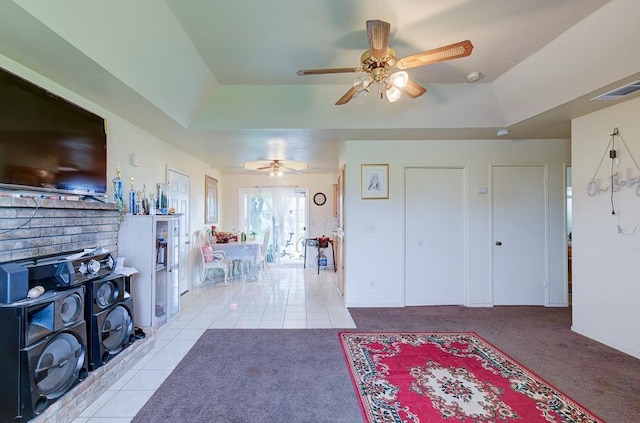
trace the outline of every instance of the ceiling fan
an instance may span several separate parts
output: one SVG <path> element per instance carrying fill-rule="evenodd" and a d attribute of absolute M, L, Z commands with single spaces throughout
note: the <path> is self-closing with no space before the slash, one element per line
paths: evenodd
<path fill-rule="evenodd" d="M 422 86 L 410 80 L 404 70 L 439 62 L 465 57 L 471 54 L 473 47 L 472 43 L 467 40 L 397 59 L 396 51 L 389 46 L 390 24 L 380 20 L 370 20 L 366 22 L 369 49 L 362 54 L 360 66 L 347 68 L 305 69 L 297 72 L 299 76 L 310 75 L 364 72 L 368 74 L 354 79 L 353 86 L 334 104 L 339 105 L 348 103 L 351 99 L 355 99 L 358 103 L 362 102 L 373 84 L 377 83 L 379 95 L 381 99 L 385 97 L 391 102 L 397 101 L 402 92 L 412 98 L 416 98 L 424 94 L 427 90 Z M 389 73 L 397 68 L 398 72 Z"/>
<path fill-rule="evenodd" d="M 300 170 L 308 168 L 308 163 L 285 160 L 273 159 L 275 160 L 261 160 L 243 163 L 243 168 L 256 171 L 269 171 L 271 176 L 280 176 L 285 172 L 301 173 Z"/>

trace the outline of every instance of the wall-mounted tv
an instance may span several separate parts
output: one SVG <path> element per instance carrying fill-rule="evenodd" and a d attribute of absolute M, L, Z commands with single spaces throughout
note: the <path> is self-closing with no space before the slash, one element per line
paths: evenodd
<path fill-rule="evenodd" d="M 7 71 L 0 68 L 0 188 L 38 190 L 66 193 L 82 194 L 90 196 L 104 196 L 106 192 L 106 136 L 104 119 L 45 90 Z"/>

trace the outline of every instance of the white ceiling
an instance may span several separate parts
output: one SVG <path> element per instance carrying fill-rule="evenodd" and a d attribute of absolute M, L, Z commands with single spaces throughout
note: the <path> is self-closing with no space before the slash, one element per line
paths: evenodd
<path fill-rule="evenodd" d="M 640 75 L 640 59 L 636 44 L 640 36 L 640 3 L 635 0 L 319 0 L 255 0 L 233 1 L 201 0 L 111 0 L 0 0 L 0 53 L 83 96 L 225 172 L 243 172 L 242 161 L 281 159 L 310 162 L 309 172 L 335 171 L 338 165 L 338 146 L 342 140 L 449 139 L 492 139 L 502 127 L 510 128 L 512 138 L 569 138 L 570 119 L 608 105 L 588 99 Z M 402 98 L 394 105 L 371 96 L 362 104 L 333 105 L 350 88 L 353 74 L 296 76 L 298 69 L 359 66 L 359 56 L 368 48 L 365 20 L 380 19 L 391 23 L 390 45 L 402 57 L 467 39 L 475 45 L 470 57 L 408 70 L 411 78 L 429 90 L 418 99 Z M 471 85 L 463 77 L 470 71 L 480 71 L 484 77 Z"/>

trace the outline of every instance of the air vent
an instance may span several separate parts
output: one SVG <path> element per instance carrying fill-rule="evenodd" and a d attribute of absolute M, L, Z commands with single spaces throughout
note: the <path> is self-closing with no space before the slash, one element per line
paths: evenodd
<path fill-rule="evenodd" d="M 617 100 L 635 92 L 640 91 L 640 80 L 638 80 L 633 82 L 615 89 L 596 97 L 590 100 L 604 101 Z"/>

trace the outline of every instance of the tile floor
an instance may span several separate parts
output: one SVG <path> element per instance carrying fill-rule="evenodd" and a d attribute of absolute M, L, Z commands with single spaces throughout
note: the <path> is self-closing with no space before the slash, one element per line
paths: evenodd
<path fill-rule="evenodd" d="M 228 328 L 356 328 L 348 311 L 344 306 L 337 287 L 337 274 L 330 270 L 321 270 L 319 275 L 314 267 L 305 269 L 300 266 L 271 266 L 265 276 L 256 283 L 239 279 L 232 280 L 228 286 L 220 282 L 213 283 L 209 281 L 202 286 L 191 290 L 182 296 L 180 317 L 159 330 L 157 334 L 154 349 L 141 360 L 90 406 L 84 410 L 72 423 L 125 423 L 130 421 L 185 355 L 207 328 L 223 329 Z"/>

